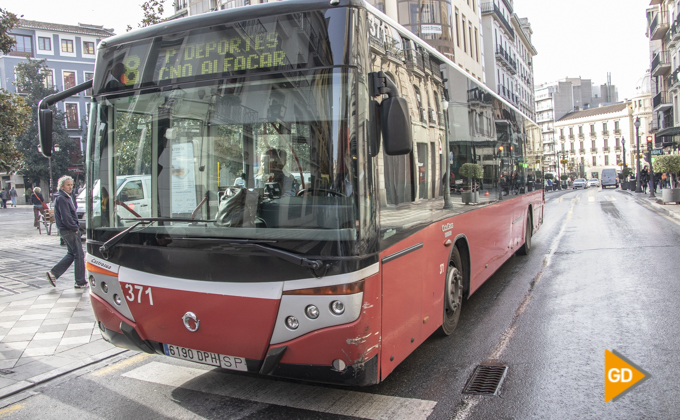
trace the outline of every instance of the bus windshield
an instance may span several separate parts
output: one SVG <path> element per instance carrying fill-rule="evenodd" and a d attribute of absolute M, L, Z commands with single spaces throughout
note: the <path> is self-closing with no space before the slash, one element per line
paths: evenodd
<path fill-rule="evenodd" d="M 120 230 L 144 218 L 172 218 L 178 220 L 156 224 L 146 229 L 159 229 L 168 234 L 228 237 L 269 237 L 272 231 L 288 230 L 293 237 L 311 229 L 344 233 L 347 238 L 353 238 L 357 215 L 355 208 L 356 183 L 352 163 L 354 155 L 346 129 L 350 70 L 328 69 L 314 71 L 216 81 L 199 85 L 183 85 L 171 90 L 133 93 L 112 98 L 100 98 L 94 108 L 97 118 L 91 151 L 93 205 L 89 225 L 97 231 Z"/>

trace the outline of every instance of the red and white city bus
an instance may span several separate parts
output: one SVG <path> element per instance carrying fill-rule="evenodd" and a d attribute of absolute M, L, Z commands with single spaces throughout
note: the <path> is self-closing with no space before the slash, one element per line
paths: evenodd
<path fill-rule="evenodd" d="M 459 70 L 454 63 L 372 7 L 359 0 L 279 2 L 215 12 L 169 22 L 107 39 L 99 45 L 93 81 L 44 99 L 39 111 L 42 150 L 51 151 L 50 104 L 92 87 L 87 158 L 87 269 L 94 312 L 104 338 L 117 346 L 246 372 L 337 384 L 366 385 L 378 383 L 435 331 L 449 336 L 456 327 L 464 299 L 471 295 L 514 253 L 526 254 L 544 216 L 539 128 L 510 104 Z"/>

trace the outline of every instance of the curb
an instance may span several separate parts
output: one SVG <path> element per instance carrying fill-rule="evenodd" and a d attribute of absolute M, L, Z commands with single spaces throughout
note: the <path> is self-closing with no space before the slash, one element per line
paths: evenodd
<path fill-rule="evenodd" d="M 620 193 L 628 195 L 634 198 L 638 202 L 644 206 L 655 212 L 680 220 L 680 213 L 672 211 L 667 209 L 662 205 L 657 202 L 652 201 L 648 196 L 642 197 L 638 196 L 634 193 L 626 191 L 616 190 Z"/>
<path fill-rule="evenodd" d="M 0 400 L 8 397 L 59 377 L 88 366 L 129 351 L 129 350 L 118 348 L 114 348 L 82 360 L 24 380 L 4 388 L 0 389 Z"/>

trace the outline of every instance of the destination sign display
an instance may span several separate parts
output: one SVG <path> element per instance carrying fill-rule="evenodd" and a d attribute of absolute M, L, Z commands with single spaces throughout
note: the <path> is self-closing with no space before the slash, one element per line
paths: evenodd
<path fill-rule="evenodd" d="M 204 36 L 189 37 L 182 45 L 159 49 L 156 71 L 154 71 L 154 80 L 158 81 L 218 73 L 245 71 L 259 69 L 269 69 L 298 63 L 291 61 L 291 56 L 287 54 L 281 41 L 281 37 L 276 31 L 256 34 L 252 37 L 230 36 L 227 31 L 218 33 L 211 33 Z M 298 57 L 292 55 L 293 61 Z"/>
<path fill-rule="evenodd" d="M 344 28 L 347 20 L 346 10 L 303 13 L 265 17 L 241 22 L 204 27 L 199 25 L 193 30 L 170 34 L 100 49 L 95 80 L 98 93 L 186 81 L 247 74 L 252 72 L 283 71 L 344 64 L 347 40 L 344 31 L 329 32 L 329 27 Z"/>

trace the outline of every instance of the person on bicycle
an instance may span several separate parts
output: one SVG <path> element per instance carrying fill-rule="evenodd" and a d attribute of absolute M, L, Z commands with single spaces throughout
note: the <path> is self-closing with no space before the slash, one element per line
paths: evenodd
<path fill-rule="evenodd" d="M 33 206 L 34 218 L 34 227 L 40 229 L 39 222 L 40 224 L 40 217 L 44 212 L 43 207 L 44 199 L 41 193 L 41 187 L 34 187 L 31 196 L 31 202 Z"/>

